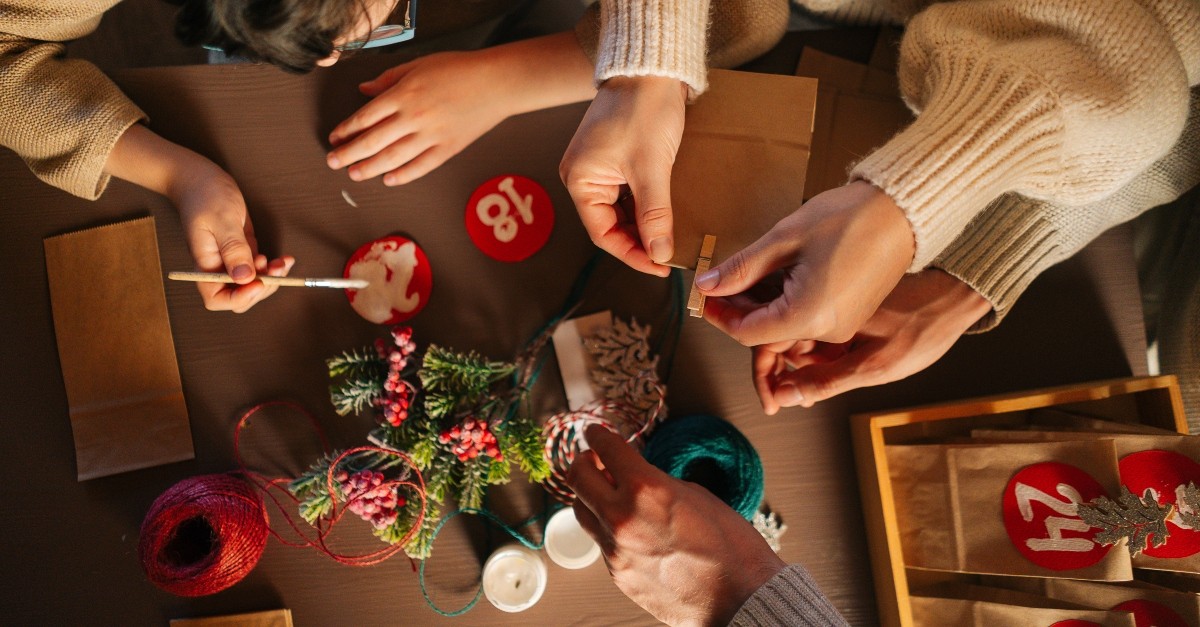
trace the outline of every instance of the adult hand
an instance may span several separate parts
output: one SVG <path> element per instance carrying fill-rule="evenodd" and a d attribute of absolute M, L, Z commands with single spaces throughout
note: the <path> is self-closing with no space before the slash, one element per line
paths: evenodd
<path fill-rule="evenodd" d="M 492 61 L 493 55 L 489 50 L 432 54 L 392 68 L 359 86 L 360 91 L 373 99 L 335 128 L 328 138 L 335 149 L 326 156 L 329 167 L 337 169 L 349 166 L 349 177 L 357 182 L 383 175 L 384 184 L 390 186 L 406 184 L 432 171 L 514 112 L 516 105 L 504 72 L 510 67 Z"/>
<path fill-rule="evenodd" d="M 190 248 L 198 270 L 208 272 L 226 272 L 235 280 L 235 284 L 197 283 L 197 288 L 207 309 L 215 311 L 226 310 L 242 313 L 277 290 L 277 286 L 268 286 L 255 279 L 258 273 L 285 277 L 294 263 L 294 258 L 287 256 L 269 261 L 266 256 L 258 253 L 253 228 L 241 193 L 233 178 L 211 163 L 209 167 L 197 168 L 173 184 L 167 192 L 179 211 Z"/>
<path fill-rule="evenodd" d="M 583 224 L 595 244 L 637 270 L 666 277 L 670 269 L 664 264 L 671 259 L 674 249 L 670 188 L 671 172 L 683 133 L 687 86 L 678 80 L 661 77 L 614 77 L 603 83 L 564 155 L 560 168 L 560 175 L 576 206 Z M 632 196 L 632 216 L 621 201 L 622 187 L 627 187 Z"/>
<path fill-rule="evenodd" d="M 752 346 L 797 339 L 845 342 L 857 331 L 899 281 L 912 261 L 915 246 L 913 232 L 905 215 L 885 193 L 867 182 L 859 181 L 818 195 L 775 225 L 766 235 L 714 268 L 696 277 L 696 284 L 710 299 L 706 300 L 705 319 L 746 346 Z"/>
<path fill-rule="evenodd" d="M 659 620 L 669 624 L 727 624 L 744 602 L 760 587 L 786 566 L 749 522 L 701 486 L 670 477 L 646 461 L 616 434 L 593 424 L 585 434 L 591 449 L 578 457 L 569 470 L 568 481 L 578 497 L 573 509 L 582 527 L 599 543 L 609 570 L 618 588 Z"/>
<path fill-rule="evenodd" d="M 925 369 L 944 355 L 963 333 L 992 309 L 990 303 L 965 283 L 940 269 L 928 269 L 919 273 L 905 276 L 849 343 L 837 344 L 809 341 L 786 341 L 754 347 L 753 379 L 765 413 L 773 416 L 781 407 L 807 406 L 850 390 L 897 381 Z"/>

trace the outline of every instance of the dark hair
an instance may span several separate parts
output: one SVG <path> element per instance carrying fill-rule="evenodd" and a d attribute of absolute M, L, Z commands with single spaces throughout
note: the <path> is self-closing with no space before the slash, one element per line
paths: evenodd
<path fill-rule="evenodd" d="M 166 0 L 181 7 L 176 18 L 176 35 L 184 44 L 216 47 L 230 54 L 276 65 L 290 71 L 299 73 L 311 71 L 317 62 L 333 53 L 335 39 L 351 30 L 365 10 L 363 0 Z"/>

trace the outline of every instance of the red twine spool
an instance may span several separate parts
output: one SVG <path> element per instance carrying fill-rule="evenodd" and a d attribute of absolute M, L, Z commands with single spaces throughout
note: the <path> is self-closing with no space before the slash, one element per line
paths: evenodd
<path fill-rule="evenodd" d="M 162 590 L 181 596 L 195 597 L 216 593 L 233 585 L 245 577 L 258 562 L 265 548 L 270 529 L 262 497 L 250 483 L 229 474 L 196 476 L 179 482 L 158 497 L 150 508 L 140 530 L 139 554 L 148 579 Z"/>

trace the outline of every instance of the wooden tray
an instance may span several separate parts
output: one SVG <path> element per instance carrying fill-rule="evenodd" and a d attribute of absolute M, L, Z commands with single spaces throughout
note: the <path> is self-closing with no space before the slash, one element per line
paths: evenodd
<path fill-rule="evenodd" d="M 887 627 L 913 625 L 909 598 L 910 580 L 915 578 L 923 582 L 941 579 L 970 578 L 975 576 L 923 572 L 905 568 L 884 446 L 969 435 L 971 429 L 1011 424 L 1028 410 L 1055 407 L 1117 422 L 1133 422 L 1188 433 L 1181 396 L 1175 376 L 1119 379 L 993 396 L 883 412 L 860 414 L 851 417 L 852 434 L 867 531 L 880 623 Z"/>

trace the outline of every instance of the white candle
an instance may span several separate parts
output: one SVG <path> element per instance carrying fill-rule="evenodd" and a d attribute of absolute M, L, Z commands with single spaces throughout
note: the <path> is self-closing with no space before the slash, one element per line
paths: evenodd
<path fill-rule="evenodd" d="M 566 507 L 553 515 L 548 522 L 545 531 L 545 545 L 546 551 L 551 560 L 560 566 L 570 569 L 580 569 L 589 566 L 599 558 L 601 552 L 599 546 L 579 524 L 572 508 Z"/>
<path fill-rule="evenodd" d="M 485 563 L 482 575 L 482 582 L 485 595 L 492 604 L 499 609 L 508 612 L 519 612 L 535 605 L 544 592 L 547 580 L 547 568 L 539 553 L 518 544 L 510 544 L 502 547 L 493 553 Z"/>

